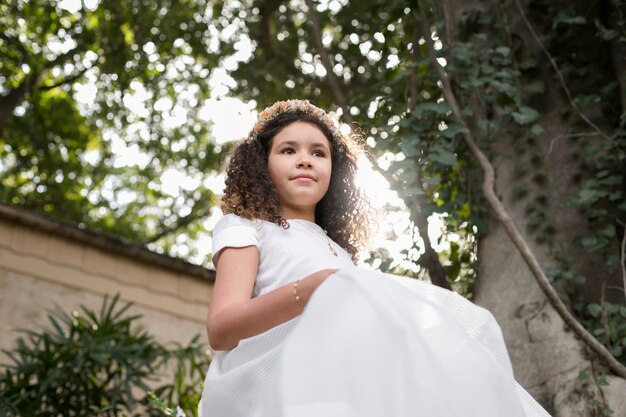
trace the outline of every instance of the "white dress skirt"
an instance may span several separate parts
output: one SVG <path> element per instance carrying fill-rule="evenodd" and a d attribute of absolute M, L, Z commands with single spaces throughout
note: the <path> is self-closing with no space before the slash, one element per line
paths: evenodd
<path fill-rule="evenodd" d="M 251 222 L 228 214 L 217 225 L 213 236 L 215 257 L 223 247 L 257 245 L 260 255 L 259 271 L 253 295 L 257 296 L 321 269 L 338 268 L 315 292 L 300 316 L 262 334 L 241 341 L 234 350 L 216 353 L 207 374 L 198 414 L 203 417 L 538 417 L 549 415 L 515 380 L 500 329 L 490 313 L 452 292 L 417 280 L 395 276 L 353 266 L 347 253 L 330 241 L 339 256 L 332 255 L 324 232 L 316 224 L 302 220 L 291 220 L 288 230 L 262 220 Z"/>

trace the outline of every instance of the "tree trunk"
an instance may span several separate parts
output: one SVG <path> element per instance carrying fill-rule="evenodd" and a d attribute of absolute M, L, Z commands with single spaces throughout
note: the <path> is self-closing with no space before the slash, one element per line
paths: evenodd
<path fill-rule="evenodd" d="M 553 416 L 576 417 L 599 415 L 594 400 L 602 403 L 606 400 L 616 415 L 626 415 L 626 406 L 622 395 L 626 390 L 626 380 L 612 377 L 605 393 L 601 393 L 595 377 L 601 374 L 587 358 L 584 349 L 571 331 L 566 328 L 562 320 L 548 303 L 531 273 L 499 222 L 494 219 L 489 222 L 489 234 L 479 242 L 479 268 L 474 301 L 492 312 L 501 325 L 517 379 Z M 521 231 L 525 231 L 525 202 L 513 199 L 511 190 L 515 179 L 514 171 L 515 155 L 510 138 L 501 138 L 493 150 L 496 155 L 492 161 L 496 167 L 497 189 Z M 524 236 L 544 268 L 558 265 L 547 246 L 536 243 L 532 235 L 526 232 Z M 561 208 L 559 230 L 570 230 L 581 225 L 580 215 L 571 210 Z M 566 146 L 561 146 L 559 150 L 554 149 L 547 164 L 567 177 L 568 164 L 556 162 L 563 157 L 561 150 Z M 553 244 L 567 238 L 567 233 L 558 233 Z M 589 375 L 589 379 L 581 380 L 579 375 Z M 550 189 L 557 189 L 557 185 L 551 185 Z M 558 121 L 551 125 L 558 128 Z"/>
<path fill-rule="evenodd" d="M 602 386 L 597 380 L 603 373 L 603 369 L 589 361 L 584 348 L 549 303 L 537 284 L 532 274 L 498 220 L 494 218 L 489 221 L 488 234 L 479 241 L 479 267 L 474 301 L 490 310 L 501 325 L 518 381 L 554 416 L 578 417 L 600 415 L 606 407 L 611 408 L 616 416 L 626 415 L 626 400 L 622 397 L 626 389 L 626 380 L 608 376 L 609 386 Z M 525 223 L 528 218 L 527 208 L 531 201 L 515 198 L 513 190 L 516 181 L 530 181 L 516 177 L 515 166 L 521 156 L 514 146 L 515 142 L 523 139 L 501 136 L 489 151 L 492 163 L 496 169 L 496 190 L 545 271 L 549 266 L 559 266 L 557 253 L 574 254 L 573 270 L 590 278 L 587 294 L 590 299 L 598 299 L 600 295 L 598 280 L 608 276 L 615 280 L 615 271 L 608 271 L 602 260 L 572 246 L 573 239 L 589 227 L 583 215 L 575 208 L 567 205 L 568 198 L 574 194 L 576 183 L 574 175 L 579 169 L 570 151 L 570 139 L 562 139 L 569 131 L 567 123 L 560 118 L 559 110 L 569 105 L 554 81 L 554 73 L 546 66 L 543 74 L 547 88 L 541 124 L 546 131 L 539 140 L 543 166 L 547 173 L 547 185 L 529 184 L 531 194 L 539 192 L 548 193 L 548 210 L 556 224 L 556 232 L 550 242 L 539 245 Z M 446 25 L 455 29 L 444 32 L 453 40 L 463 38 L 464 18 L 475 12 L 499 15 L 498 6 L 475 0 L 447 0 L 439 7 L 445 11 Z M 515 35 L 521 37 L 526 45 L 540 57 L 541 52 L 515 12 L 512 4 L 507 4 L 506 9 Z"/>

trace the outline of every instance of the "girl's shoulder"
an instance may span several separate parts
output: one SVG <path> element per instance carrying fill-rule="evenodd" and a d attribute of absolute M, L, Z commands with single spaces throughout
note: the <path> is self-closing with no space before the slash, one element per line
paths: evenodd
<path fill-rule="evenodd" d="M 245 231 L 248 233 L 257 234 L 269 225 L 274 225 L 272 223 L 256 219 L 248 219 L 231 213 L 229 214 L 225 214 L 217 223 L 213 229 L 213 235 L 225 233 L 229 233 Z"/>
<path fill-rule="evenodd" d="M 269 221 L 258 219 L 248 219 L 232 213 L 224 215 L 217 223 L 213 229 L 213 235 L 232 233 L 251 233 L 257 236 L 261 239 L 263 237 L 274 237 L 278 234 L 284 235 L 289 227 L 285 227 Z"/>
<path fill-rule="evenodd" d="M 250 220 L 239 216 L 235 214 L 230 213 L 225 215 L 219 220 L 215 226 L 214 231 L 220 231 L 232 227 L 241 226 L 250 227 L 254 227 L 258 226 L 258 220 Z"/>
<path fill-rule="evenodd" d="M 213 261 L 216 262 L 221 250 L 228 247 L 238 248 L 249 246 L 256 246 L 260 250 L 263 242 L 262 233 L 259 233 L 262 226 L 257 220 L 249 220 L 233 214 L 225 214 L 218 222 L 212 230 L 212 237 Z"/>

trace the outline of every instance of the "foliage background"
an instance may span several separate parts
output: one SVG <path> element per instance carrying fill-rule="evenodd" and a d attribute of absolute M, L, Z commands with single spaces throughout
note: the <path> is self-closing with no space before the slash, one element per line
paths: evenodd
<path fill-rule="evenodd" d="M 227 73 L 227 94 L 261 107 L 284 97 L 304 97 L 335 111 L 367 138 L 373 163 L 408 207 L 414 241 L 402 254 L 420 274 L 489 306 L 504 326 L 515 365 L 545 361 L 546 371 L 528 377 L 527 384 L 555 415 L 587 415 L 608 413 L 611 407 L 598 378 L 585 382 L 596 359 L 582 350 L 573 368 L 581 383 L 572 383 L 571 373 L 559 384 L 565 361 L 538 359 L 531 352 L 557 350 L 559 341 L 543 335 L 540 347 L 507 335 L 509 320 L 533 302 L 546 306 L 531 280 L 515 282 L 527 299 L 508 293 L 488 261 L 495 259 L 513 266 L 510 250 L 498 236 L 499 225 L 481 193 L 482 174 L 462 138 L 471 132 L 497 169 L 497 190 L 554 284 L 580 321 L 626 365 L 626 305 L 624 301 L 626 222 L 626 6 L 623 0 L 581 1 L 514 0 L 464 1 L 355 1 L 269 0 L 84 2 L 84 8 L 71 13 L 56 2 L 13 0 L 0 6 L 0 201 L 40 210 L 104 232 L 118 234 L 176 255 L 175 244 L 198 236 L 217 196 L 207 185 L 229 149 L 211 139 L 211 126 L 200 119 L 202 103 L 217 92 L 210 76 Z M 186 172 L 198 185 L 173 196 L 164 192 L 162 174 L 172 166 Z M 463 121 L 454 117 L 443 93 L 436 65 L 443 65 L 462 110 Z M 444 245 L 429 241 L 427 219 L 434 213 L 444 218 Z M 148 156 L 123 164 L 113 154 L 119 143 Z M 407 273 L 381 251 L 371 255 L 395 273 Z M 77 100 L 78 92 L 90 87 L 94 91 L 88 103 Z M 554 320 L 554 333 L 563 341 L 569 337 Z M 552 317 L 542 306 L 539 317 Z M 145 101 L 132 100 L 139 90 Z M 184 123 L 171 122 L 180 114 Z"/>

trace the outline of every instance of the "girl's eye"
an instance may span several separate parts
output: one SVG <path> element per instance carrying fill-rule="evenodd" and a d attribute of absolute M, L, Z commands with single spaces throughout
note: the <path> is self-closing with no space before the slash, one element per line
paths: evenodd
<path fill-rule="evenodd" d="M 312 153 L 314 155 L 312 156 L 321 157 L 325 157 L 325 152 L 324 152 L 320 150 L 317 150 Z"/>
<path fill-rule="evenodd" d="M 288 148 L 283 148 L 280 153 L 285 154 L 290 154 L 294 153 L 294 150 L 292 148 L 286 147 Z"/>

